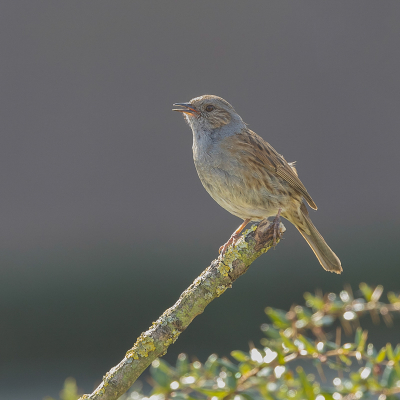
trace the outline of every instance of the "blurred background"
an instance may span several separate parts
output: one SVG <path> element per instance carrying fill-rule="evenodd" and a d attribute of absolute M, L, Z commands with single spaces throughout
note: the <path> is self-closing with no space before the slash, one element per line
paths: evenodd
<path fill-rule="evenodd" d="M 247 350 L 250 339 L 257 344 L 262 335 L 259 326 L 266 321 L 264 306 L 287 308 L 293 303 L 302 303 L 304 291 L 340 291 L 347 282 L 356 293 L 360 281 L 399 292 L 400 171 L 400 42 L 400 2 L 328 1 L 208 1 L 112 1 L 96 0 L 57 2 L 46 0 L 3 0 L 0 4 L 0 195 L 0 399 L 39 400 L 48 395 L 56 397 L 66 377 L 73 375 L 82 391 L 90 393 L 109 369 L 120 361 L 141 332 L 178 299 L 181 292 L 205 269 L 240 222 L 212 200 L 200 184 L 191 155 L 192 133 L 179 114 L 171 112 L 172 104 L 204 94 L 220 95 L 230 102 L 249 125 L 290 161 L 296 160 L 301 179 L 320 209 L 311 218 L 342 261 L 344 271 L 341 277 L 325 272 L 304 240 L 288 222 L 284 241 L 257 261 L 244 276 L 190 325 L 164 358 L 172 363 L 182 351 L 203 360 L 210 354 L 228 355 L 232 349 Z M 371 337 L 378 345 L 399 338 L 400 323 L 390 329 L 372 328 Z"/>

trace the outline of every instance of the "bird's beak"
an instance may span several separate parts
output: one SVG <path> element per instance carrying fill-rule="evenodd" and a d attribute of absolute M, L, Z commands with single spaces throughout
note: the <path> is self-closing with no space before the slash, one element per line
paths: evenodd
<path fill-rule="evenodd" d="M 193 105 L 189 103 L 175 103 L 172 105 L 176 106 L 183 107 L 178 109 L 173 109 L 173 111 L 183 112 L 184 113 L 193 115 L 198 114 L 199 114 L 199 110 L 198 112 Z"/>

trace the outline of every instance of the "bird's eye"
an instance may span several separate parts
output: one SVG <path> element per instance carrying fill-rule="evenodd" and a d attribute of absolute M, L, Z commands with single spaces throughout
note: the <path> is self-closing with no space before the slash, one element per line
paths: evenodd
<path fill-rule="evenodd" d="M 206 111 L 209 112 L 213 111 L 215 108 L 213 105 L 207 105 L 205 108 Z"/>

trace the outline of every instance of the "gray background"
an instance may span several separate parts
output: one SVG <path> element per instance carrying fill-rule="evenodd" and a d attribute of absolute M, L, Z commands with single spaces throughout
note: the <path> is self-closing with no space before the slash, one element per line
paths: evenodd
<path fill-rule="evenodd" d="M 284 308 L 302 301 L 302 293 L 317 288 L 338 292 L 347 281 L 356 289 L 359 282 L 383 283 L 387 289 L 399 290 L 399 208 L 400 5 L 398 1 L 181 1 L 1 1 L 0 6 L 0 275 L 0 399 L 34 399 L 57 395 L 66 376 L 75 376 L 82 391 L 90 392 L 105 372 L 119 361 L 141 332 L 164 311 L 208 264 L 241 221 L 215 204 L 202 187 L 191 160 L 191 132 L 180 114 L 171 112 L 172 104 L 204 94 L 216 94 L 228 100 L 253 130 L 265 138 L 289 161 L 297 160 L 300 177 L 320 209 L 311 218 L 341 259 L 345 270 L 341 277 L 324 272 L 305 242 L 290 223 L 283 243 L 256 262 L 248 273 L 198 317 L 165 357 L 172 362 L 181 351 L 203 359 L 213 351 L 226 356 L 232 349 L 247 349 L 249 339 L 259 343 L 259 325 L 267 320 L 262 311 L 266 305 Z M 376 341 L 399 340 L 399 323 L 383 337 L 375 333 Z"/>

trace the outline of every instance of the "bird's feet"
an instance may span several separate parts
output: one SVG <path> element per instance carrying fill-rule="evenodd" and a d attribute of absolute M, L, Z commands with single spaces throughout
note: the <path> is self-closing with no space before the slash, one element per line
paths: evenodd
<path fill-rule="evenodd" d="M 273 235 L 273 246 L 275 247 L 277 244 L 276 240 L 278 237 L 279 239 L 281 235 L 280 226 L 279 228 L 280 223 L 280 219 L 281 209 L 279 209 L 277 214 L 272 223 Z"/>
<path fill-rule="evenodd" d="M 237 228 L 231 236 L 229 240 L 222 246 L 219 249 L 220 256 L 219 257 L 221 260 L 224 255 L 227 249 L 231 244 L 234 246 L 238 240 L 242 231 L 251 220 L 252 219 L 245 219 L 241 225 Z"/>
<path fill-rule="evenodd" d="M 239 238 L 240 237 L 240 233 L 238 233 L 234 232 L 231 236 L 229 240 L 222 246 L 219 249 L 219 253 L 221 258 L 223 257 L 227 249 L 231 244 L 234 246 Z"/>

